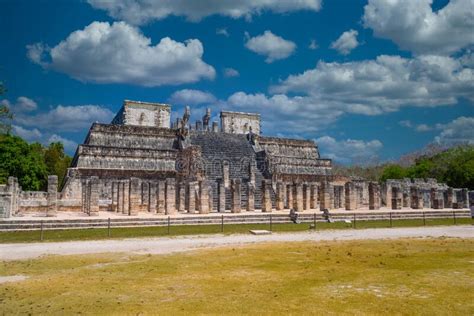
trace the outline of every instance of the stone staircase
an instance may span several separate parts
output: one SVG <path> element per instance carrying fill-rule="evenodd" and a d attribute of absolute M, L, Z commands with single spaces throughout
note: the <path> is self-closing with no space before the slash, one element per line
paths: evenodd
<path fill-rule="evenodd" d="M 216 210 L 218 201 L 216 180 L 222 179 L 222 165 L 225 161 L 229 163 L 229 168 L 230 179 L 241 179 L 242 183 L 242 208 L 245 208 L 247 204 L 246 184 L 249 180 L 249 164 L 254 164 L 256 186 L 255 199 L 255 206 L 257 209 L 261 208 L 261 183 L 264 177 L 260 170 L 257 167 L 257 156 L 252 146 L 247 140 L 246 135 L 240 134 L 219 133 L 202 131 L 192 131 L 190 135 L 190 140 L 191 144 L 200 146 L 205 166 L 206 178 L 213 182 L 213 197 L 214 207 Z M 230 209 L 231 201 L 231 194 L 228 188 L 226 191 L 226 209 Z"/>

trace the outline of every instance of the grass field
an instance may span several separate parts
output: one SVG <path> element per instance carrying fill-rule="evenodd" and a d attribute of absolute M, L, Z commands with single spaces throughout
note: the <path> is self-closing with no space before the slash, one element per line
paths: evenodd
<path fill-rule="evenodd" d="M 1 262 L 0 275 L 25 275 L 30 277 L 23 281 L 0 284 L 0 309 L 3 314 L 153 314 L 173 315 L 180 314 L 343 314 L 470 315 L 474 314 L 474 239 L 446 239 L 410 239 L 373 241 L 280 243 L 207 250 L 162 256 L 115 254 L 107 255 L 53 256 L 23 261 Z"/>
<path fill-rule="evenodd" d="M 104 239 L 115 238 L 151 237 L 202 234 L 211 234 L 222 233 L 222 229 L 221 225 L 185 225 L 183 226 L 171 226 L 168 232 L 168 227 L 142 227 L 120 228 L 111 228 L 111 237 L 109 237 L 107 228 L 81 229 L 53 230 L 45 230 L 43 233 L 43 241 L 97 240 Z M 35 242 L 40 241 L 41 237 L 40 231 L 19 231 L 15 232 L 0 232 L 0 243 L 31 242 Z M 426 219 L 425 222 L 421 219 L 416 220 L 396 220 L 392 221 L 392 227 L 398 227 L 446 225 L 454 225 L 453 219 Z M 223 234 L 246 233 L 251 229 L 270 229 L 270 224 L 225 224 Z M 277 232 L 305 231 L 309 229 L 310 222 L 300 224 L 272 224 L 271 230 Z M 383 228 L 390 227 L 390 221 L 376 220 L 374 221 L 356 221 L 356 229 L 367 228 Z M 336 222 L 334 223 L 323 223 L 317 222 L 317 229 L 348 229 L 353 228 L 353 223 Z M 455 220 L 457 224 L 473 224 L 473 220 L 469 218 L 459 218 Z"/>

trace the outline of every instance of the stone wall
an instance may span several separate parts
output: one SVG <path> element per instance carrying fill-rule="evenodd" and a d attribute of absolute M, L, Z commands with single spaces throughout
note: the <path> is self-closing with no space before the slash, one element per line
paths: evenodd
<path fill-rule="evenodd" d="M 111 124 L 155 127 L 170 128 L 170 114 L 171 108 L 169 105 L 160 103 L 154 103 L 135 101 L 125 100 L 123 106 L 114 119 Z"/>
<path fill-rule="evenodd" d="M 247 134 L 251 129 L 254 134 L 259 135 L 260 133 L 260 115 L 255 113 L 231 112 L 222 111 L 220 116 L 221 120 L 221 126 L 222 132 L 226 133 L 237 134 Z"/>

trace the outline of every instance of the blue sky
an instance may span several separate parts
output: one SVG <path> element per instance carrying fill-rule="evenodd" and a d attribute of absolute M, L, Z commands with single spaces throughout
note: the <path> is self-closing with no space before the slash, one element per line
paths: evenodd
<path fill-rule="evenodd" d="M 323 156 L 344 164 L 373 162 L 395 159 L 408 152 L 420 149 L 429 143 L 474 142 L 474 0 L 440 1 L 420 0 L 334 0 L 330 1 L 310 0 L 198 1 L 48 1 L 5 0 L 0 11 L 0 28 L 2 33 L 0 78 L 9 90 L 0 101 L 15 112 L 14 132 L 30 141 L 48 142 L 61 140 L 70 154 L 86 135 L 91 123 L 96 121 L 108 123 L 125 99 L 172 103 L 174 116 L 181 115 L 184 105 L 190 105 L 195 120 L 202 116 L 206 107 L 211 107 L 215 121 L 221 109 L 262 113 L 263 134 L 270 135 L 315 139 Z"/>

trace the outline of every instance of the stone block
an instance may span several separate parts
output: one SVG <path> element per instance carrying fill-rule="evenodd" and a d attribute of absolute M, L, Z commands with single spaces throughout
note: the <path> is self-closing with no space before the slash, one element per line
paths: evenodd
<path fill-rule="evenodd" d="M 271 181 L 269 180 L 264 179 L 263 181 L 262 179 L 262 212 L 271 212 L 272 210 L 271 192 L 270 190 L 272 189 L 271 185 Z"/>
<path fill-rule="evenodd" d="M 58 201 L 58 177 L 55 175 L 50 175 L 52 176 L 48 176 L 48 182 L 47 203 L 47 216 L 50 217 L 56 216 L 57 211 L 58 209 L 57 205 Z"/>
<path fill-rule="evenodd" d="M 166 180 L 165 193 L 165 207 L 166 213 L 167 215 L 171 215 L 176 214 L 176 182 L 174 178 L 167 178 Z"/>
<path fill-rule="evenodd" d="M 231 184 L 231 204 L 232 202 L 231 209 L 232 213 L 240 213 L 241 211 L 241 180 L 239 179 L 232 179 Z"/>

